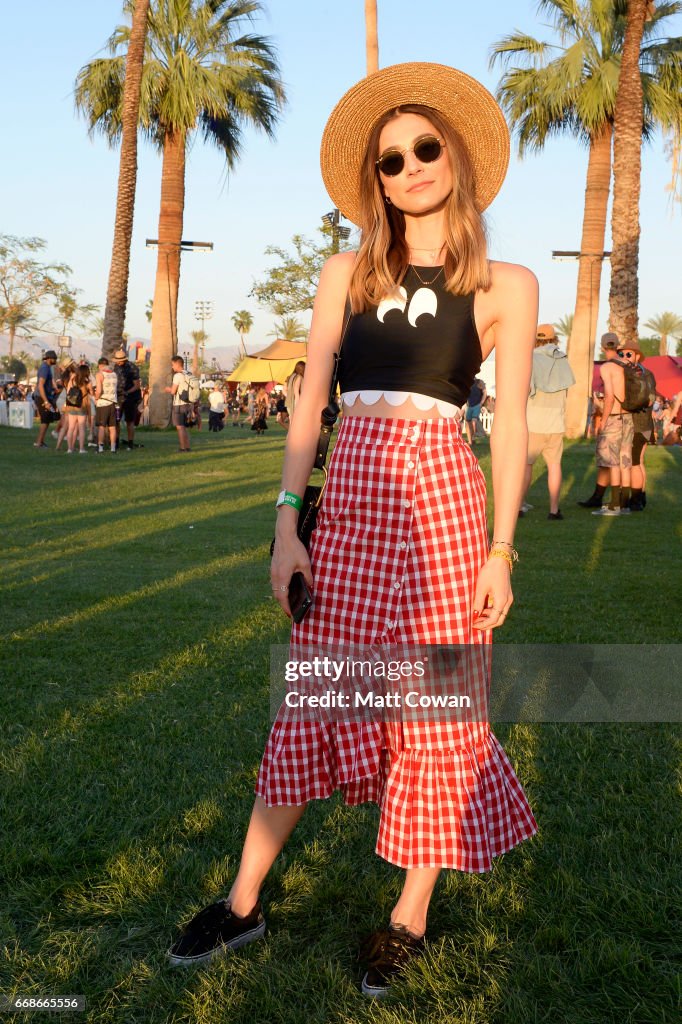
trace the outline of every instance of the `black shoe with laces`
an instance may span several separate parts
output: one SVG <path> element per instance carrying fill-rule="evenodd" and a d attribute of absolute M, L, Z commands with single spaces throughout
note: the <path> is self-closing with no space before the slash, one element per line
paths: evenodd
<path fill-rule="evenodd" d="M 388 928 L 375 933 L 368 939 L 363 949 L 363 957 L 368 963 L 368 968 L 362 980 L 362 994 L 372 997 L 381 997 L 388 994 L 392 983 L 409 961 L 423 953 L 425 948 L 425 938 L 415 938 L 405 926 L 389 924 Z"/>
<path fill-rule="evenodd" d="M 241 918 L 232 913 L 229 902 L 224 899 L 201 910 L 185 927 L 181 936 L 169 949 L 167 954 L 172 966 L 189 966 L 206 962 L 216 955 L 223 955 L 230 949 L 236 949 L 262 937 L 266 927 L 260 900 L 246 917 Z"/>
<path fill-rule="evenodd" d="M 548 513 L 547 520 L 563 520 L 564 517 L 560 509 L 555 513 L 551 513 L 553 512 Z"/>

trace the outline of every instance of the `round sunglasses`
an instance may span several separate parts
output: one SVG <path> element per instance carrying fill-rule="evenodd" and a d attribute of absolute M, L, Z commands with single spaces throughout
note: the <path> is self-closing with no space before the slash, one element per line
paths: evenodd
<path fill-rule="evenodd" d="M 629 350 L 617 350 L 617 354 L 619 357 L 634 358 L 635 353 Z"/>
<path fill-rule="evenodd" d="M 391 177 L 399 175 L 404 170 L 405 162 L 404 155 L 412 151 L 420 163 L 428 164 L 436 161 L 441 155 L 442 151 L 445 147 L 445 143 L 436 137 L 428 135 L 417 140 L 414 145 L 403 150 L 388 150 L 375 161 L 376 166 L 383 175 Z"/>

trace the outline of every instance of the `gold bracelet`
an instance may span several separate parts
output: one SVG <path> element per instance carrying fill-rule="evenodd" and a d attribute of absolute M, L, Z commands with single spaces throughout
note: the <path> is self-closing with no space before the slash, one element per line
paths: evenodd
<path fill-rule="evenodd" d="M 489 552 L 489 558 L 493 557 L 497 557 L 504 558 L 507 562 L 509 566 L 510 574 L 513 572 L 513 560 L 512 555 L 508 552 L 500 549 L 496 549 Z"/>
<path fill-rule="evenodd" d="M 496 545 L 502 545 L 509 549 L 509 553 L 514 561 L 518 561 L 519 556 L 517 551 L 510 542 L 502 541 L 497 541 L 493 540 L 491 543 L 491 549 Z"/>

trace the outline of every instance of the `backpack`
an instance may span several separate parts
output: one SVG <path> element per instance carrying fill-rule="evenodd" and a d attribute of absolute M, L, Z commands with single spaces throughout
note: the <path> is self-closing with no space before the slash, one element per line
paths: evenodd
<path fill-rule="evenodd" d="M 638 412 L 648 408 L 655 394 L 655 388 L 652 381 L 652 375 L 642 365 L 623 362 L 617 360 L 618 364 L 623 368 L 625 389 L 624 398 L 619 400 L 623 409 L 628 412 Z"/>
<path fill-rule="evenodd" d="M 83 400 L 83 395 L 81 389 L 77 386 L 74 385 L 68 389 L 66 397 L 66 404 L 71 407 L 82 408 Z"/>
<path fill-rule="evenodd" d="M 180 401 L 185 404 L 193 404 L 201 400 L 201 392 L 200 381 L 195 375 L 184 372 L 184 385 L 179 391 Z"/>

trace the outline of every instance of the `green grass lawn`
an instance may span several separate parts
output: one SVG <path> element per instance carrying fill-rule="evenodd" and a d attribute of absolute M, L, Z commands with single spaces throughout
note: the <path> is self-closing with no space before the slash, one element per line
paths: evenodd
<path fill-rule="evenodd" d="M 520 776 L 540 826 L 539 835 L 500 859 L 485 877 L 444 872 L 431 905 L 429 956 L 412 968 L 392 1000 L 376 1006 L 358 994 L 357 940 L 387 920 L 403 874 L 373 855 L 378 815 L 375 807 L 346 808 L 338 798 L 312 804 L 265 885 L 266 939 L 204 969 L 172 970 L 163 956 L 177 925 L 227 889 L 235 872 L 269 721 L 269 645 L 286 641 L 288 624 L 270 597 L 268 556 L 283 447 L 283 434 L 275 425 L 263 438 L 228 425 L 222 435 L 194 434 L 192 456 L 178 455 L 175 434 L 141 432 L 144 450 L 82 457 L 32 449 L 29 432 L 0 429 L 2 487 L 0 837 L 0 994 L 87 996 L 87 1012 L 75 1019 L 102 1022 L 410 1024 L 673 1024 L 682 1018 L 682 889 L 680 826 L 682 727 L 678 725 L 500 725 L 496 730 Z M 575 442 L 566 450 L 563 523 L 547 522 L 546 476 L 539 466 L 528 498 L 536 507 L 518 527 L 519 567 L 514 576 L 516 603 L 498 642 L 672 643 L 679 639 L 680 450 L 649 451 L 649 508 L 626 519 L 597 519 L 574 504 L 592 491 L 593 447 Z M 478 450 L 489 479 L 488 448 Z"/>

